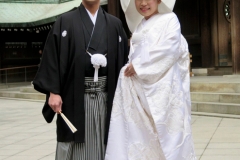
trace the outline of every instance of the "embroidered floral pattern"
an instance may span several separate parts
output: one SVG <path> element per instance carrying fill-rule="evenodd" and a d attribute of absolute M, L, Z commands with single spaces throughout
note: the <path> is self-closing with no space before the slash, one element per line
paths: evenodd
<path fill-rule="evenodd" d="M 165 159 L 163 152 L 162 152 L 160 147 L 156 142 L 152 141 L 151 140 L 149 144 L 145 144 L 141 143 L 140 142 L 131 144 L 128 148 L 128 152 L 129 160 L 160 160 Z"/>

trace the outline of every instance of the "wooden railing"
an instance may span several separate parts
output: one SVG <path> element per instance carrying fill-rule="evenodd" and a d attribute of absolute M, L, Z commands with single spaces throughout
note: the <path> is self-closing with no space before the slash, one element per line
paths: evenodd
<path fill-rule="evenodd" d="M 18 67 L 4 68 L 0 69 L 0 83 L 5 84 L 19 82 L 28 82 L 32 81 L 37 71 L 38 67 L 38 65 L 32 65 L 30 66 L 24 66 Z"/>

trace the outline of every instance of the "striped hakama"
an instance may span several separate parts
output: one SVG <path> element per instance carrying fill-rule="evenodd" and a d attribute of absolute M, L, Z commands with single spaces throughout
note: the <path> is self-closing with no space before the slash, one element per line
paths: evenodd
<path fill-rule="evenodd" d="M 85 143 L 65 142 L 58 142 L 57 145 L 56 156 L 56 160 L 104 160 L 105 152 L 104 136 L 105 134 L 105 127 L 107 108 L 107 99 L 106 86 L 107 80 L 106 82 L 106 77 L 98 77 L 98 82 L 93 82 L 93 77 L 85 77 L 85 92 L 84 96 L 85 118 L 86 118 L 85 125 Z"/>

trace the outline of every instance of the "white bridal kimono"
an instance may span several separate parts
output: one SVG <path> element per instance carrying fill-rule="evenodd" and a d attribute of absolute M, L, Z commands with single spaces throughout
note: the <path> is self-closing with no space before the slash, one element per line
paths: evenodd
<path fill-rule="evenodd" d="M 174 13 L 158 14 L 147 20 L 143 19 L 134 33 L 131 40 L 131 48 L 128 60 L 132 63 L 137 74 L 132 77 L 125 77 L 124 73 L 126 66 L 122 68 L 119 78 L 114 100 L 113 105 L 110 126 L 108 142 L 106 153 L 105 160 L 196 160 L 195 156 L 191 132 L 191 108 L 190 93 L 189 63 L 188 46 L 186 41 L 181 34 L 179 21 Z"/>

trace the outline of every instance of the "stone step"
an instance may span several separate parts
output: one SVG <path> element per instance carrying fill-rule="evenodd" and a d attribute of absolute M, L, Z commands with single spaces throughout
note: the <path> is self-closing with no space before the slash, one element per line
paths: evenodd
<path fill-rule="evenodd" d="M 193 71 L 194 76 L 219 76 L 228 75 L 232 75 L 232 67 L 221 67 L 219 68 L 192 68 L 192 73 Z"/>
<path fill-rule="evenodd" d="M 224 75 L 232 75 L 232 67 L 221 67 L 219 68 L 208 68 L 208 76 L 214 76 L 219 75 L 217 76 Z"/>
<path fill-rule="evenodd" d="M 218 93 L 202 92 L 191 92 L 191 99 L 192 101 L 205 102 L 210 102 L 225 103 L 229 103 L 240 104 L 240 93 Z"/>
<path fill-rule="evenodd" d="M 192 111 L 197 112 L 203 112 L 212 113 L 229 114 L 240 115 L 240 104 L 228 103 L 224 103 L 208 102 L 202 102 L 192 101 Z"/>
<path fill-rule="evenodd" d="M 190 88 L 191 92 L 206 92 L 223 93 L 240 93 L 240 82 L 238 83 L 226 83 L 228 82 L 220 83 L 216 83 L 200 82 L 191 82 Z"/>
<path fill-rule="evenodd" d="M 236 119 L 240 119 L 240 115 L 226 114 L 214 113 L 200 112 L 196 112 L 192 111 L 191 113 L 192 115 L 201 116 L 213 117 L 226 118 Z"/>
<path fill-rule="evenodd" d="M 17 87 L 28 86 L 32 83 L 30 82 L 19 82 L 17 83 L 6 83 L 8 84 L 4 83 L 0 83 L 0 89 L 5 89 Z"/>
<path fill-rule="evenodd" d="M 208 69 L 206 68 L 193 68 L 192 71 L 195 77 L 196 76 L 207 76 L 208 74 Z"/>
<path fill-rule="evenodd" d="M 17 91 L 12 91 L 8 90 L 8 91 L 5 90 L 1 90 L 0 93 L 0 97 L 13 98 L 29 99 L 40 100 L 44 100 L 46 99 L 44 94 L 38 93 L 28 93 Z"/>
<path fill-rule="evenodd" d="M 23 87 L 19 88 L 20 92 L 29 93 L 39 93 L 39 92 L 35 90 L 32 86 L 27 86 L 29 87 Z"/>

